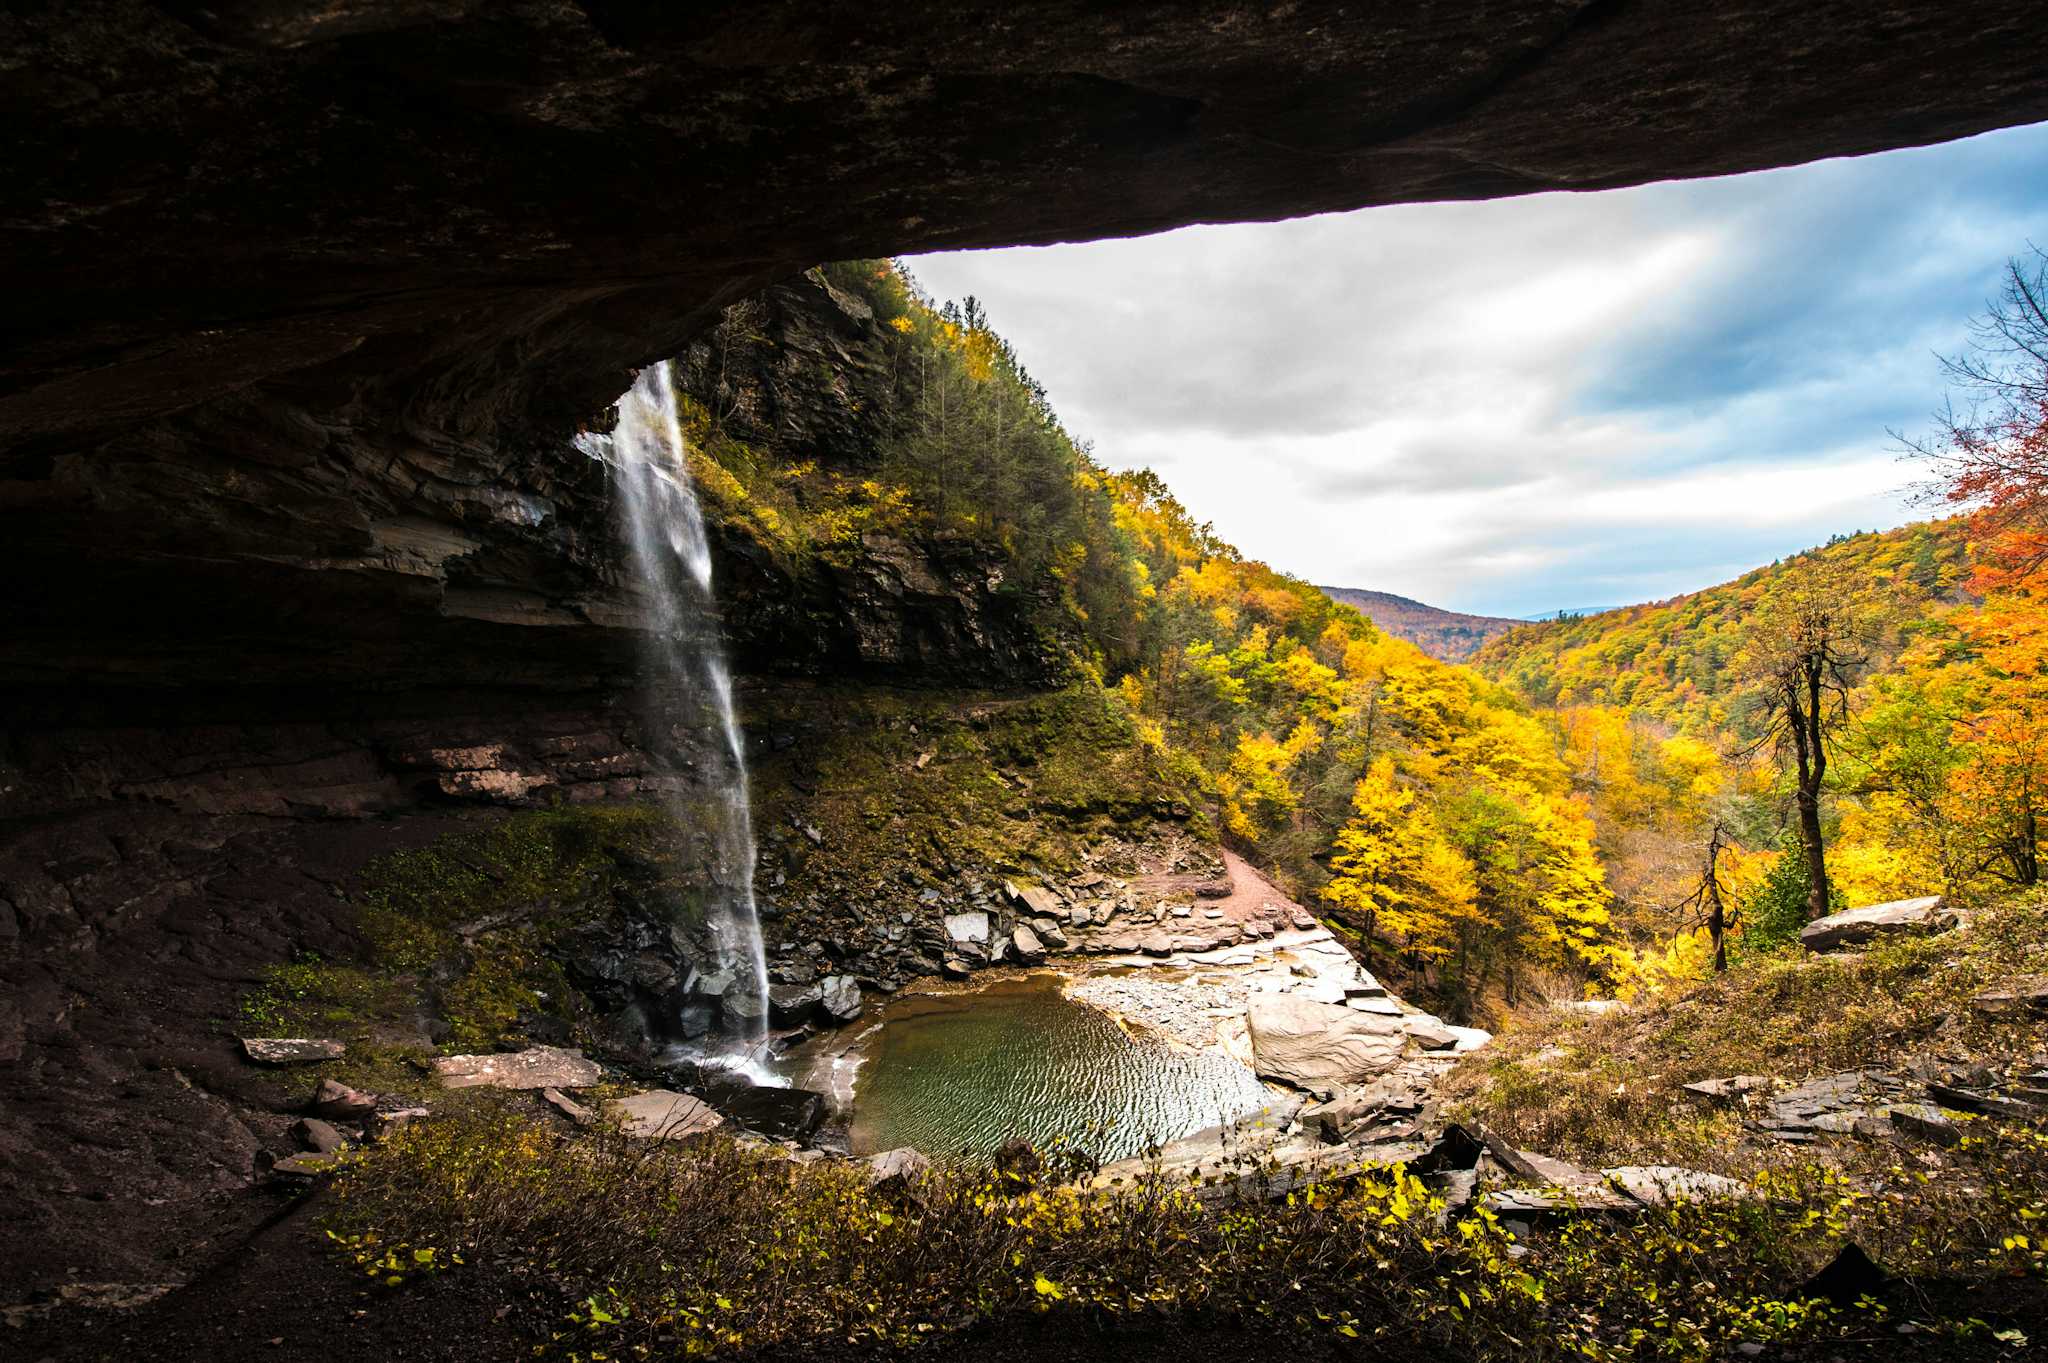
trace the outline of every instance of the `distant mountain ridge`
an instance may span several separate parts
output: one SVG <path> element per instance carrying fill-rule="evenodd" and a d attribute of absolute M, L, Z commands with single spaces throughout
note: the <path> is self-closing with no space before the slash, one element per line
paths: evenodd
<path fill-rule="evenodd" d="M 1918 616 L 1955 602 L 1970 571 L 1967 520 L 1956 517 L 1834 537 L 1826 544 L 1755 569 L 1729 582 L 1660 601 L 1527 624 L 1489 639 L 1470 660 L 1473 667 L 1540 706 L 1595 703 L 1632 711 L 1683 729 L 1710 731 L 1727 724 L 1738 687 L 1735 662 L 1743 647 L 1742 625 L 1756 602 L 1785 578 L 1794 562 L 1809 556 L 1833 562 L 1846 589 Z M 1907 634 L 1864 645 L 1871 671 L 1890 670 Z"/>
<path fill-rule="evenodd" d="M 1345 587 L 1321 586 L 1317 589 L 1340 603 L 1355 607 L 1386 633 L 1411 642 L 1431 657 L 1448 662 L 1464 662 L 1476 654 L 1486 643 L 1527 622 L 1508 618 L 1474 615 L 1445 610 L 1390 593 Z"/>
<path fill-rule="evenodd" d="M 1548 623 L 1568 618 L 1579 618 L 1610 613 L 1628 608 L 1620 605 L 1560 608 L 1520 618 L 1524 623 Z"/>

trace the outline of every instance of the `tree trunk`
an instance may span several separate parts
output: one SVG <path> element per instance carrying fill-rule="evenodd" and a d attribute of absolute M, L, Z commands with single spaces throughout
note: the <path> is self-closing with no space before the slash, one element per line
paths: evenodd
<path fill-rule="evenodd" d="M 1798 786 L 1796 798 L 1800 838 L 1808 869 L 1807 917 L 1811 922 L 1829 914 L 1830 906 L 1819 800 L 1826 764 L 1821 712 L 1823 676 L 1818 663 L 1810 663 L 1786 686 L 1787 716 L 1794 743 Z"/>
<path fill-rule="evenodd" d="M 1725 973 L 1727 966 L 1725 939 L 1727 921 L 1722 895 L 1718 880 L 1718 857 L 1722 849 L 1721 830 L 1717 825 L 1710 838 L 1705 880 L 1703 887 L 1708 903 L 1708 927 L 1713 948 L 1713 970 L 1717 973 Z"/>

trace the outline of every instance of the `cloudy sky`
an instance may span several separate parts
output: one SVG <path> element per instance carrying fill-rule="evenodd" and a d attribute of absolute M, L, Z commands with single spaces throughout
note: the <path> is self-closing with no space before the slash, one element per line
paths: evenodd
<path fill-rule="evenodd" d="M 1200 227 L 1134 240 L 917 257 L 907 264 L 937 298 L 979 296 L 1069 425 L 1109 467 L 1154 467 L 1190 507 L 1247 552 L 1313 581 L 1394 591 L 1446 607 L 1517 616 L 1654 599 L 1722 581 L 1838 531 L 1887 527 L 1921 516 L 1907 496 L 1918 471 L 1898 458 L 1887 428 L 1921 429 L 1942 394 L 1935 353 L 1955 350 L 2007 257 L 2048 238 L 2048 124 L 1946 145 L 1719 180 L 1470 204 L 1415 205 L 1265 224 Z"/>

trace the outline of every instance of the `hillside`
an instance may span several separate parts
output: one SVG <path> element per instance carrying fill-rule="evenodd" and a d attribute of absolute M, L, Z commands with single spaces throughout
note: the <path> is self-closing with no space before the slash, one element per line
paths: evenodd
<path fill-rule="evenodd" d="M 1435 659 L 1460 663 L 1472 657 L 1481 647 L 1522 623 L 1512 619 L 1467 614 L 1438 608 L 1399 595 L 1356 588 L 1327 586 L 1318 588 L 1336 601 L 1356 608 L 1383 631 L 1413 643 Z"/>
<path fill-rule="evenodd" d="M 1472 666 L 1538 705 L 1600 704 L 1657 719 L 1687 732 L 1702 733 L 1728 725 L 1737 687 L 1730 667 L 1740 648 L 1742 624 L 1755 604 L 1770 595 L 1795 560 L 1788 558 L 1700 592 L 1603 613 L 1520 625 L 1493 638 L 1471 656 Z M 1883 671 L 1919 630 L 1915 622 L 1937 606 L 1954 602 L 1970 568 L 1965 522 L 1951 519 L 1841 537 L 1810 551 L 1839 573 L 1852 592 L 1886 604 L 1890 627 L 1868 647 L 1867 668 Z"/>

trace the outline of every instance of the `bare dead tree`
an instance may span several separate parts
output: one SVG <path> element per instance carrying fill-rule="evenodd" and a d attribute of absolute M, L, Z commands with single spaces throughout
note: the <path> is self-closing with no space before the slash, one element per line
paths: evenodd
<path fill-rule="evenodd" d="M 1750 751 L 1768 747 L 1792 766 L 1799 834 L 1809 873 L 1808 920 L 1826 916 L 1830 903 L 1821 817 L 1821 796 L 1829 759 L 1849 716 L 1849 698 L 1856 670 L 1868 660 L 1864 649 L 1873 628 L 1872 609 L 1858 602 L 1854 586 L 1817 551 L 1793 562 L 1783 581 L 1758 606 L 1751 622 L 1743 667 L 1750 692 L 1757 699 L 1762 731 Z"/>
<path fill-rule="evenodd" d="M 1735 844 L 1732 837 L 1718 820 L 1712 827 L 1706 847 L 1704 865 L 1700 878 L 1688 896 L 1673 908 L 1673 912 L 1684 917 L 1680 930 L 1686 932 L 1703 926 L 1708 930 L 1713 949 L 1713 969 L 1717 974 L 1727 969 L 1726 936 L 1734 925 L 1734 916 L 1729 912 L 1719 866 L 1721 855 Z"/>

